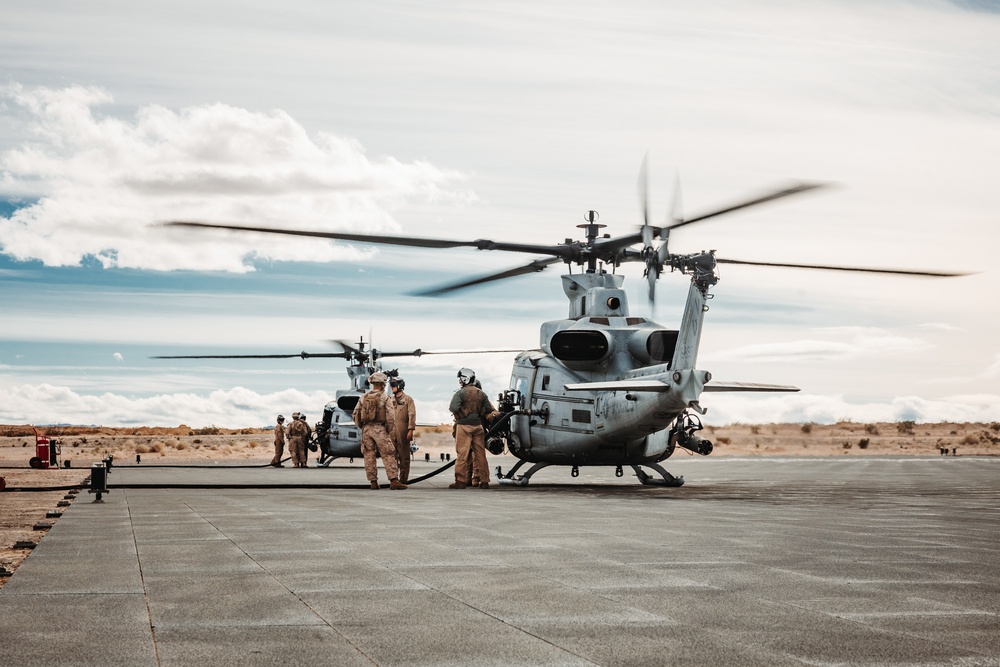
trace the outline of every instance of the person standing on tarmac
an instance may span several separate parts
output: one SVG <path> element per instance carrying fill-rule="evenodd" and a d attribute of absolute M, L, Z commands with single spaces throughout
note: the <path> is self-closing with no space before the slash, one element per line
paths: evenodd
<path fill-rule="evenodd" d="M 396 454 L 399 481 L 404 484 L 408 483 L 411 455 L 411 443 L 413 439 L 416 425 L 416 416 L 414 400 L 404 392 L 405 382 L 402 378 L 394 377 L 389 379 L 389 383 L 393 398 L 390 403 L 394 410 L 394 426 L 391 434 Z"/>
<path fill-rule="evenodd" d="M 452 489 L 460 489 L 467 488 L 472 470 L 476 470 L 479 476 L 479 489 L 489 489 L 490 473 L 485 451 L 485 431 L 482 425 L 481 417 L 491 420 L 499 415 L 484 392 L 475 385 L 476 380 L 474 371 L 468 368 L 463 368 L 458 371 L 459 388 L 453 395 L 449 408 L 456 420 L 456 451 L 455 482 L 448 487 Z"/>
<path fill-rule="evenodd" d="M 292 421 L 288 427 L 289 452 L 293 461 L 293 467 L 298 468 L 302 468 L 306 467 L 305 452 L 307 439 L 309 434 L 309 428 L 307 424 L 299 418 L 302 417 L 298 411 L 292 414 Z"/>
<path fill-rule="evenodd" d="M 306 433 L 302 450 L 302 463 L 301 467 L 308 467 L 308 458 L 309 448 L 312 438 L 312 428 L 309 426 L 306 415 L 300 412 L 299 419 L 305 427 Z"/>
<path fill-rule="evenodd" d="M 285 432 L 284 423 L 285 419 L 282 415 L 278 415 L 274 433 L 274 445 L 275 453 L 270 465 L 274 467 L 284 467 L 281 461 L 284 452 L 285 440 Z"/>
<path fill-rule="evenodd" d="M 372 490 L 379 490 L 377 470 L 376 448 L 382 458 L 384 467 L 390 482 L 389 488 L 395 490 L 408 488 L 399 479 L 395 450 L 389 435 L 394 430 L 395 412 L 385 391 L 387 376 L 381 372 L 375 372 L 369 376 L 368 380 L 372 388 L 369 392 L 362 396 L 355 407 L 352 415 L 354 423 L 360 427 L 362 432 L 361 447 L 365 463 L 366 474 Z"/>

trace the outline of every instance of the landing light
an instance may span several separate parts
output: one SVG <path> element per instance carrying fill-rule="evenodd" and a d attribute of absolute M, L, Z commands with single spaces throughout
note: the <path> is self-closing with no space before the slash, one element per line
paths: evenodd
<path fill-rule="evenodd" d="M 672 374 L 672 378 L 675 383 L 680 384 L 682 379 L 682 375 L 680 371 L 676 371 Z"/>
<path fill-rule="evenodd" d="M 608 308 L 612 310 L 616 310 L 620 308 L 621 303 L 619 297 L 609 297 L 607 300 L 607 304 Z"/>

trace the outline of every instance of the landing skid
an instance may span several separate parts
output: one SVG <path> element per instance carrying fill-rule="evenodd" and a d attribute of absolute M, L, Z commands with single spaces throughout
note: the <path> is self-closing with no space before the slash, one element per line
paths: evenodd
<path fill-rule="evenodd" d="M 501 485 L 506 485 L 527 486 L 530 478 L 533 474 L 542 469 L 552 465 L 548 463 L 537 463 L 533 466 L 523 475 L 519 475 L 515 476 L 516 472 L 527 462 L 521 459 L 506 475 L 503 475 L 499 465 L 496 470 L 498 481 Z"/>
<path fill-rule="evenodd" d="M 684 480 L 683 476 L 675 477 L 659 465 L 655 463 L 643 464 L 661 475 L 663 479 L 656 479 L 642 471 L 639 465 L 633 465 L 631 466 L 635 472 L 638 479 L 644 485 L 654 485 L 672 487 L 679 487 L 684 484 Z"/>
<path fill-rule="evenodd" d="M 639 465 L 631 465 L 642 485 L 648 485 L 672 487 L 681 487 L 684 483 L 683 476 L 673 476 L 661 466 L 655 463 L 643 464 L 661 475 L 661 479 L 657 479 L 643 471 Z M 496 472 L 499 484 L 510 486 L 527 486 L 532 475 L 542 469 L 555 464 L 545 463 L 536 463 L 522 475 L 517 475 L 518 470 L 527 462 L 521 459 L 505 476 L 498 465 Z M 616 466 L 616 477 L 622 477 L 622 466 Z M 573 465 L 572 476 L 577 477 L 579 473 L 578 467 Z"/>
<path fill-rule="evenodd" d="M 329 467 L 332 462 L 339 457 L 335 456 L 329 456 L 324 453 L 317 462 L 317 467 Z"/>

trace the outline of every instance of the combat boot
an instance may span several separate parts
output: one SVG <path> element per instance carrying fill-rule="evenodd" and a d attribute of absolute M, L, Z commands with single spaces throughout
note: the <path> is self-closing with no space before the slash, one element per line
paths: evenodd
<path fill-rule="evenodd" d="M 374 490 L 379 490 L 380 488 L 379 483 L 376 481 L 372 481 L 371 484 L 371 489 Z"/>
<path fill-rule="evenodd" d="M 487 482 L 480 482 L 478 488 L 483 489 L 489 489 L 490 487 L 489 483 Z"/>
<path fill-rule="evenodd" d="M 408 489 L 407 485 L 400 482 L 397 478 L 390 479 L 390 490 L 399 490 Z"/>
<path fill-rule="evenodd" d="M 480 482 L 479 478 L 476 477 L 472 478 L 470 486 L 474 487 L 478 487 L 480 486 Z"/>
<path fill-rule="evenodd" d="M 448 489 L 463 489 L 467 488 L 467 484 L 463 482 L 459 482 L 457 481 L 454 483 L 449 485 Z"/>

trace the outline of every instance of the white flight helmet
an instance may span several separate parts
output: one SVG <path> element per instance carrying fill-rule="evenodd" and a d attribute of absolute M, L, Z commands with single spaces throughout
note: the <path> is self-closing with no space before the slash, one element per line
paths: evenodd
<path fill-rule="evenodd" d="M 464 387 L 475 383 L 475 373 L 472 369 L 466 368 L 461 368 L 457 374 L 460 386 Z"/>

